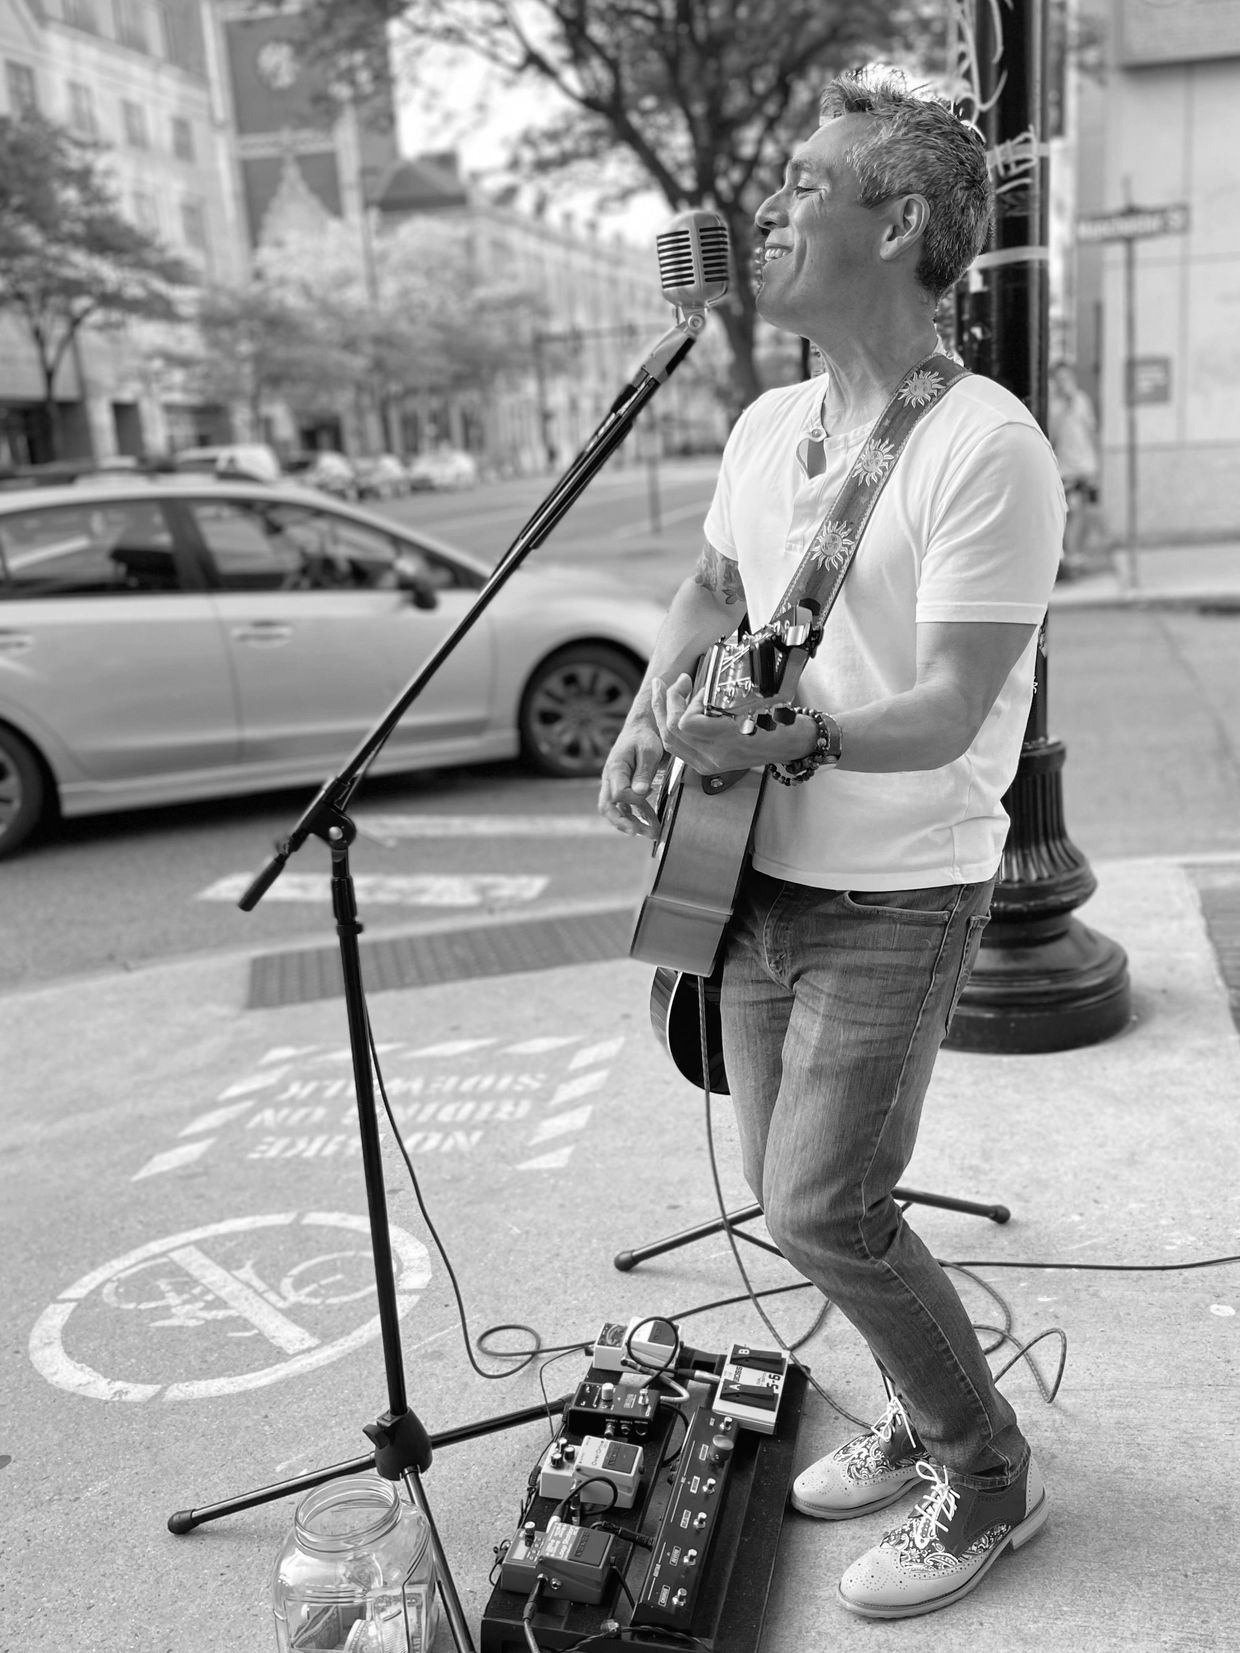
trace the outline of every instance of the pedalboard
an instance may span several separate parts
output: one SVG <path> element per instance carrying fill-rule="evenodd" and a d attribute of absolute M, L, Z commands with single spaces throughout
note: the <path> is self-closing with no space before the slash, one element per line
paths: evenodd
<path fill-rule="evenodd" d="M 790 1482 L 807 1377 L 779 1353 L 734 1343 L 725 1354 L 703 1356 L 708 1374 L 662 1385 L 624 1368 L 625 1351 L 656 1367 L 669 1358 L 671 1345 L 643 1335 L 652 1321 L 606 1325 L 595 1347 L 595 1361 L 564 1408 L 561 1431 L 536 1464 L 520 1526 L 498 1553 L 497 1581 L 481 1622 L 481 1653 L 528 1653 L 527 1627 L 543 1653 L 566 1653 L 588 1639 L 592 1653 L 632 1653 L 635 1638 L 648 1653 L 684 1653 L 689 1637 L 696 1653 L 757 1653 Z M 535 1584 L 539 1592 L 528 1626 L 524 1619 Z"/>

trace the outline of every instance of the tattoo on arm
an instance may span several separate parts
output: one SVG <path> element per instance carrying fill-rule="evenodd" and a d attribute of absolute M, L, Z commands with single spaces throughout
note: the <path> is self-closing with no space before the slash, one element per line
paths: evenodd
<path fill-rule="evenodd" d="M 720 596 L 726 604 L 744 603 L 744 589 L 737 565 L 732 559 L 723 556 L 707 542 L 700 553 L 695 572 L 695 583 Z"/>

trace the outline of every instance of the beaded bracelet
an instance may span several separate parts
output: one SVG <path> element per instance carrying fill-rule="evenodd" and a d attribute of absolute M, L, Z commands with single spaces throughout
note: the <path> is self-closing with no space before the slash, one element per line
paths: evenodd
<path fill-rule="evenodd" d="M 789 786 L 803 783 L 812 777 L 821 767 L 833 767 L 839 763 L 842 755 L 842 731 L 838 722 L 830 715 L 816 708 L 796 705 L 787 707 L 793 714 L 809 716 L 814 722 L 817 730 L 815 745 L 805 757 L 780 764 L 771 763 L 767 767 L 768 772 L 778 783 Z"/>

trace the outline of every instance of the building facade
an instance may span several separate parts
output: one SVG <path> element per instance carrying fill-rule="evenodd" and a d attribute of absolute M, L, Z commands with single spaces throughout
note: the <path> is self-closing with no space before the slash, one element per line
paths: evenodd
<path fill-rule="evenodd" d="M 211 280 L 232 281 L 240 275 L 242 245 L 228 134 L 214 86 L 200 0 L 0 0 L 0 112 L 16 115 L 30 106 L 81 136 L 108 145 L 108 164 L 122 211 Z M 177 340 L 160 329 L 134 326 L 123 329 L 84 328 L 62 366 L 56 387 L 68 457 L 102 457 L 220 438 L 228 428 L 227 411 L 195 405 L 175 364 Z M 0 457 L 20 464 L 49 458 L 40 417 L 43 389 L 36 356 L 15 317 L 0 314 Z"/>
<path fill-rule="evenodd" d="M 1112 541 L 1158 543 L 1231 536 L 1240 531 L 1240 177 L 1234 100 L 1240 92 L 1240 0 L 1081 0 L 1080 18 L 1097 42 L 1093 62 L 1076 71 L 1070 165 L 1075 187 L 1076 232 L 1068 316 L 1075 331 L 1063 341 L 1098 409 L 1102 435 L 1102 504 Z"/>
<path fill-rule="evenodd" d="M 378 417 L 352 406 L 272 406 L 254 431 L 244 409 L 201 404 L 193 386 L 193 331 L 145 324 L 83 329 L 60 369 L 55 388 L 65 457 L 98 459 L 247 437 L 275 438 L 282 447 L 321 445 L 364 451 L 387 446 L 412 454 L 446 444 L 471 450 L 497 475 L 541 469 L 568 459 L 601 420 L 640 354 L 672 319 L 659 294 L 654 252 L 601 237 L 594 228 L 488 200 L 462 178 L 452 154 L 400 158 L 391 127 L 366 129 L 307 66 L 295 10 L 237 0 L 0 0 L 0 114 L 30 108 L 104 146 L 121 211 L 194 266 L 206 283 L 244 283 L 267 245 L 296 224 L 324 223 L 337 245 L 354 243 L 369 292 L 385 234 L 425 219 L 429 233 L 449 221 L 469 244 L 469 266 L 482 284 L 500 278 L 528 294 L 526 369 L 504 374 L 482 394 L 415 386 Z M 37 354 L 16 316 L 0 312 L 0 466 L 50 459 Z M 697 421 L 686 414 L 686 376 L 663 391 L 641 434 L 647 445 L 658 426 L 680 441 L 689 426 L 715 441 L 708 396 L 696 398 Z"/>

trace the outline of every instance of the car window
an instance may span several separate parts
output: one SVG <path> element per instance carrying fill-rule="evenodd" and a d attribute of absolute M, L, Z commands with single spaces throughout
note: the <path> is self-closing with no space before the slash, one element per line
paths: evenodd
<path fill-rule="evenodd" d="M 171 532 L 158 502 L 108 500 L 28 509 L 0 514 L 0 597 L 9 599 L 178 592 L 183 589 Z"/>
<path fill-rule="evenodd" d="M 401 535 L 397 541 L 397 554 L 403 565 L 409 567 L 435 590 L 480 590 L 485 583 L 484 577 L 475 570 Z"/>
<path fill-rule="evenodd" d="M 391 535 L 332 513 L 284 501 L 211 500 L 192 501 L 189 505 L 217 568 L 220 586 L 226 590 L 334 590 L 395 589 L 400 583 L 396 545 Z"/>

